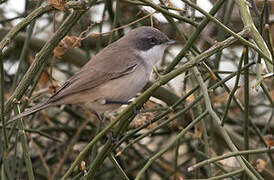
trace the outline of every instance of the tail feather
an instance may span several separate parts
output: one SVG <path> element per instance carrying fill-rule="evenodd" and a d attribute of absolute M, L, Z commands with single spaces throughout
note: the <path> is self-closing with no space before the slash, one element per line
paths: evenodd
<path fill-rule="evenodd" d="M 45 102 L 38 104 L 30 108 L 27 108 L 26 110 L 19 114 L 11 118 L 11 121 L 18 119 L 23 117 L 34 113 L 41 110 L 46 108 L 50 106 L 50 103 L 47 101 L 46 100 Z"/>

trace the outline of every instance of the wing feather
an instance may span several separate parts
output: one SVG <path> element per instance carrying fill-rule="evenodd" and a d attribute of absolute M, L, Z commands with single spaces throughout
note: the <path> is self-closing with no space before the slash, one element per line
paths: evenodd
<path fill-rule="evenodd" d="M 138 65 L 139 61 L 136 61 L 136 57 L 134 53 L 127 52 L 128 54 L 127 59 L 124 64 L 121 64 L 121 58 L 125 56 L 119 56 L 114 57 L 113 54 L 117 55 L 117 50 L 121 51 L 121 47 L 120 49 L 115 46 L 115 43 L 112 44 L 103 50 L 93 58 L 83 67 L 80 70 L 64 83 L 62 87 L 54 94 L 49 98 L 50 102 L 54 102 L 59 100 L 59 99 L 72 94 L 78 93 L 85 90 L 91 89 L 98 86 L 103 83 L 110 80 L 121 77 L 134 71 Z M 101 56 L 101 53 L 104 53 L 104 56 Z M 101 58 L 104 57 L 104 59 Z"/>

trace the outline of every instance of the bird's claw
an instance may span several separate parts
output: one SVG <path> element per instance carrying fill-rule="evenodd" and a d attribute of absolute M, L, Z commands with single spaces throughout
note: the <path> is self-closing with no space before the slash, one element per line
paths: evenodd
<path fill-rule="evenodd" d="M 111 131 L 107 132 L 106 136 L 108 140 L 110 140 L 113 144 L 117 145 L 119 141 L 120 140 L 116 137 L 114 137 L 113 132 L 114 131 L 109 130 Z"/>

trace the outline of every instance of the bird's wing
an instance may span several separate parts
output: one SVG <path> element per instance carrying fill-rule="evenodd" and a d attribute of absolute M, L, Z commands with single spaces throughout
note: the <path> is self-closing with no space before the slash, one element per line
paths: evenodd
<path fill-rule="evenodd" d="M 136 58 L 134 54 L 129 52 L 126 61 L 124 58 L 124 64 L 121 64 L 121 60 L 119 56 L 114 57 L 113 55 L 116 49 L 116 48 L 110 50 L 112 51 L 106 51 L 109 49 L 106 49 L 102 52 L 101 52 L 93 58 L 83 67 L 80 70 L 64 83 L 62 87 L 54 94 L 50 97 L 49 102 L 54 102 L 59 100 L 59 99 L 67 96 L 73 94 L 96 87 L 101 84 L 113 79 L 123 76 L 130 73 L 134 71 L 138 65 L 139 62 L 134 58 Z M 101 56 L 100 57 L 100 53 L 104 53 L 105 56 Z M 100 58 L 104 57 L 104 59 Z"/>

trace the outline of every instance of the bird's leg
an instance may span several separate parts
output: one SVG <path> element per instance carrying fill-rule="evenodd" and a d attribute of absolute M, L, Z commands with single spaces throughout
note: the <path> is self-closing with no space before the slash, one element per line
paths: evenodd
<path fill-rule="evenodd" d="M 98 113 L 95 111 L 91 110 L 91 113 L 92 111 L 94 115 L 95 113 L 95 115 L 99 121 L 101 121 L 103 124 L 103 126 L 106 126 L 105 117 L 103 113 Z"/>
<path fill-rule="evenodd" d="M 130 104 L 130 102 L 116 101 L 109 100 L 105 100 L 105 102 L 103 103 L 108 104 L 115 104 L 122 105 L 126 105 Z"/>
<path fill-rule="evenodd" d="M 100 122 L 102 122 L 103 126 L 103 128 L 107 126 L 106 120 L 106 116 L 105 118 L 104 113 L 96 113 L 98 112 L 92 110 L 90 111 L 94 111 L 93 112 Z M 114 137 L 113 132 L 112 130 L 109 130 L 106 134 L 107 139 L 111 140 L 112 143 L 116 144 L 118 143 L 118 139 Z"/>
<path fill-rule="evenodd" d="M 132 103 L 134 105 L 132 111 L 133 109 L 133 113 L 136 115 L 137 115 L 141 112 L 140 111 L 137 107 L 136 105 L 136 101 L 134 100 L 128 103 Z"/>
<path fill-rule="evenodd" d="M 156 78 L 158 79 L 162 77 L 162 76 L 158 71 L 157 67 L 155 66 L 152 67 L 154 73 L 156 74 Z"/>
<path fill-rule="evenodd" d="M 103 123 L 104 127 L 105 125 L 105 119 L 103 115 L 104 114 L 100 114 L 95 111 L 88 106 L 87 105 L 79 104 L 79 105 L 83 110 L 86 116 L 91 119 L 95 119 Z M 99 123 L 96 123 L 95 122 L 95 127 L 96 125 L 97 124 L 98 127 Z"/>

